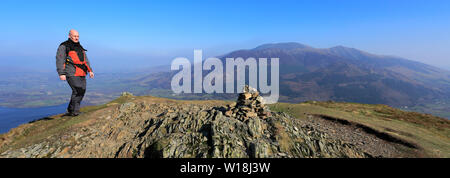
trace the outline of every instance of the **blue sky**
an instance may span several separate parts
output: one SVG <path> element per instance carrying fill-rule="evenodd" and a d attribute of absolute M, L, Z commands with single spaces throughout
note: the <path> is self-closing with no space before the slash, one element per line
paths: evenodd
<path fill-rule="evenodd" d="M 41 66 L 46 69 L 54 69 L 54 58 L 57 46 L 66 39 L 68 31 L 73 28 L 80 32 L 80 41 L 88 50 L 88 54 L 94 68 L 103 70 L 119 68 L 130 68 L 164 64 L 169 64 L 173 58 L 180 56 L 192 58 L 194 49 L 203 49 L 204 56 L 215 56 L 239 49 L 249 49 L 265 43 L 282 42 L 297 42 L 320 48 L 325 48 L 341 45 L 357 48 L 373 53 L 399 56 L 444 68 L 450 69 L 450 1 L 400 0 L 374 0 L 282 1 L 246 0 L 236 1 L 231 0 L 223 1 L 177 1 L 173 0 L 145 1 L 82 1 L 33 1 L 8 0 L 0 2 L 0 20 L 2 24 L 0 31 L 0 53 L 1 67 L 30 67 Z"/>

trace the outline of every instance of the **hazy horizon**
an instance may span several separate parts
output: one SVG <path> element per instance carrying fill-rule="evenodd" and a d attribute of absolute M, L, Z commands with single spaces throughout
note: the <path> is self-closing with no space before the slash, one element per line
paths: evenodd
<path fill-rule="evenodd" d="M 94 69 L 102 71 L 154 66 L 170 64 L 173 58 L 182 56 L 192 59 L 194 49 L 202 49 L 204 57 L 219 56 L 235 50 L 252 48 L 266 43 L 297 42 L 317 48 L 328 48 L 341 45 L 380 55 L 391 55 L 420 62 L 444 69 L 450 70 L 449 50 L 450 42 L 450 22 L 450 2 L 446 1 L 342 1 L 327 0 L 327 1 L 177 1 L 150 2 L 144 1 L 129 1 L 125 2 L 111 1 L 79 1 L 80 7 L 73 7 L 71 2 L 51 1 L 5 1 L 0 8 L 0 18 L 5 28 L 0 29 L 1 38 L 0 43 L 0 68 L 37 68 L 45 70 L 54 70 L 54 60 L 57 47 L 62 41 L 66 40 L 68 31 L 73 28 L 80 32 L 80 40 L 83 46 L 88 49 L 88 55 Z M 75 15 L 67 15 L 67 11 L 73 11 Z"/>

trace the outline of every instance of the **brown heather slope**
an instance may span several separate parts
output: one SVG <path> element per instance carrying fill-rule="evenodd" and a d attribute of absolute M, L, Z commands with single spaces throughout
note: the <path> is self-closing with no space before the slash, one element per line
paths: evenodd
<path fill-rule="evenodd" d="M 314 102 L 295 104 L 280 103 L 268 106 L 262 106 L 250 98 L 237 104 L 231 101 L 209 100 L 176 100 L 147 96 L 134 96 L 126 94 L 106 104 L 81 108 L 84 114 L 72 118 L 59 115 L 53 116 L 22 125 L 0 136 L 0 157 L 205 157 L 355 157 L 450 157 L 449 121 L 429 115 L 401 111 L 382 105 L 367 105 L 348 103 Z M 263 108 L 267 111 L 271 111 L 266 117 L 252 112 Z"/>

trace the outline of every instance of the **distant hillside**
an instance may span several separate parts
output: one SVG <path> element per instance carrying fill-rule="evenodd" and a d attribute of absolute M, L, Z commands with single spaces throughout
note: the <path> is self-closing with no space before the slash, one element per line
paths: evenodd
<path fill-rule="evenodd" d="M 340 46 L 323 49 L 315 48 L 297 43 L 277 43 L 273 44 L 265 44 L 249 50 L 238 50 L 218 57 L 223 60 L 228 57 L 241 57 L 268 58 L 275 57 L 280 59 L 280 102 L 300 102 L 310 100 L 327 101 L 327 100 L 376 104 L 385 104 L 396 107 L 414 107 L 434 113 L 433 109 L 427 108 L 428 104 L 445 103 L 450 103 L 450 72 L 442 69 L 421 63 L 397 57 L 377 55 L 352 48 Z M 170 79 L 175 72 L 165 72 L 141 77 L 136 79 L 139 85 L 153 88 L 170 89 Z M 450 108 L 450 104 L 444 104 L 435 112 L 445 117 L 450 117 L 450 113 L 444 111 Z M 196 98 L 191 95 L 182 95 L 188 98 Z"/>
<path fill-rule="evenodd" d="M 264 45 L 250 50 L 241 50 L 232 52 L 222 57 L 241 57 L 245 58 L 252 57 L 280 57 L 281 87 L 282 95 L 287 97 L 283 101 L 297 102 L 307 100 L 329 100 L 378 104 L 386 104 L 394 106 L 408 106 L 427 101 L 433 101 L 433 99 L 448 99 L 450 95 L 450 72 L 417 62 L 394 57 L 375 55 L 355 49 L 340 46 L 326 49 L 318 49 L 299 44 L 295 45 L 292 43 L 281 43 L 277 44 Z"/>

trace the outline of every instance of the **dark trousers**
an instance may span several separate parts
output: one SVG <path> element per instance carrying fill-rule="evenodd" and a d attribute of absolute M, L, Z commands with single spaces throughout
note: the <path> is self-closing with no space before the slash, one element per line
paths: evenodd
<path fill-rule="evenodd" d="M 67 111 L 70 113 L 79 113 L 80 111 L 80 104 L 85 94 L 86 88 L 86 78 L 85 76 L 79 77 L 81 76 L 67 76 L 66 80 L 67 80 L 68 83 L 72 90 L 72 93 L 70 102 L 68 106 Z"/>

